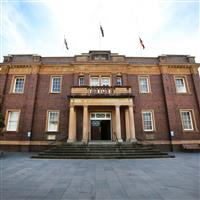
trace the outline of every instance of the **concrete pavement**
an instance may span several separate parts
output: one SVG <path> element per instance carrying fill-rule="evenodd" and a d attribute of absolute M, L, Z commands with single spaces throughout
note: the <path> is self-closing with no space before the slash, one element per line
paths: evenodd
<path fill-rule="evenodd" d="M 130 199 L 143 200 L 141 199 L 151 200 L 196 200 L 200 199 L 200 153 L 176 153 L 176 158 L 160 159 L 135 159 L 119 160 L 115 159 L 111 160 L 52 160 L 30 159 L 31 153 L 6 153 L 4 157 L 0 159 L 0 200 L 27 200 L 32 199 L 39 200 L 43 199 L 48 200 L 81 199 L 119 199 L 123 200 Z"/>

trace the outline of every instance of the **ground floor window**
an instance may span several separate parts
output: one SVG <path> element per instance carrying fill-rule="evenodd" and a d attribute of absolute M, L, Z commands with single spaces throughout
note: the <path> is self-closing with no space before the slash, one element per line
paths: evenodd
<path fill-rule="evenodd" d="M 59 111 L 48 111 L 48 116 L 47 121 L 48 119 L 47 124 L 47 131 L 50 132 L 56 132 L 58 131 L 59 119 Z"/>
<path fill-rule="evenodd" d="M 190 110 L 181 110 L 181 118 L 183 129 L 183 130 L 187 131 L 194 130 L 193 122 L 192 117 L 192 111 Z"/>
<path fill-rule="evenodd" d="M 20 115 L 20 111 L 8 111 L 7 118 L 7 125 L 6 130 L 9 131 L 17 131 L 18 129 L 19 119 Z"/>
<path fill-rule="evenodd" d="M 142 116 L 143 126 L 143 130 L 146 131 L 154 131 L 155 127 L 154 126 L 154 118 L 153 111 L 142 111 Z"/>

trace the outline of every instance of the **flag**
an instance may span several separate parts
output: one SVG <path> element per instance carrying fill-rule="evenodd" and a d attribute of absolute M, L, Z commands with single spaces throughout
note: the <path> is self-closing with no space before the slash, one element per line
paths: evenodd
<path fill-rule="evenodd" d="M 102 37 L 104 37 L 104 31 L 101 25 L 100 24 L 100 29 Z"/>
<path fill-rule="evenodd" d="M 145 47 L 141 38 L 139 36 L 139 40 L 141 45 L 144 50 L 145 48 Z"/>
<path fill-rule="evenodd" d="M 67 50 L 69 49 L 68 46 L 66 39 L 65 37 L 64 39 L 64 43 Z"/>

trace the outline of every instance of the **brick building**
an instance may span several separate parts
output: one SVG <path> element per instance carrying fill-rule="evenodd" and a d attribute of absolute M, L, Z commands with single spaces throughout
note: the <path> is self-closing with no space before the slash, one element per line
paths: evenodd
<path fill-rule="evenodd" d="M 42 57 L 38 55 L 9 55 L 4 57 L 3 63 L 0 63 L 0 100 L 1 110 L 6 124 L 4 135 L 0 137 L 0 147 L 9 148 L 15 150 L 39 150 L 52 144 L 59 144 L 62 140 L 71 143 L 79 141 L 86 143 L 92 141 L 121 141 L 134 142 L 139 141 L 143 143 L 151 143 L 165 147 L 169 147 L 169 145 L 180 146 L 183 144 L 200 144 L 200 80 L 198 72 L 199 63 L 195 63 L 194 57 L 182 55 L 163 55 L 156 57 L 128 57 L 107 51 L 91 51 L 72 57 Z"/>

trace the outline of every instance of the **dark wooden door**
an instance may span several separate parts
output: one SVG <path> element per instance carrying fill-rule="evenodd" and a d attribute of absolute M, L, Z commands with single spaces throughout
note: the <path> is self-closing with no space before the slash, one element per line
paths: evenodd
<path fill-rule="evenodd" d="M 101 120 L 91 120 L 91 140 L 101 140 Z"/>

